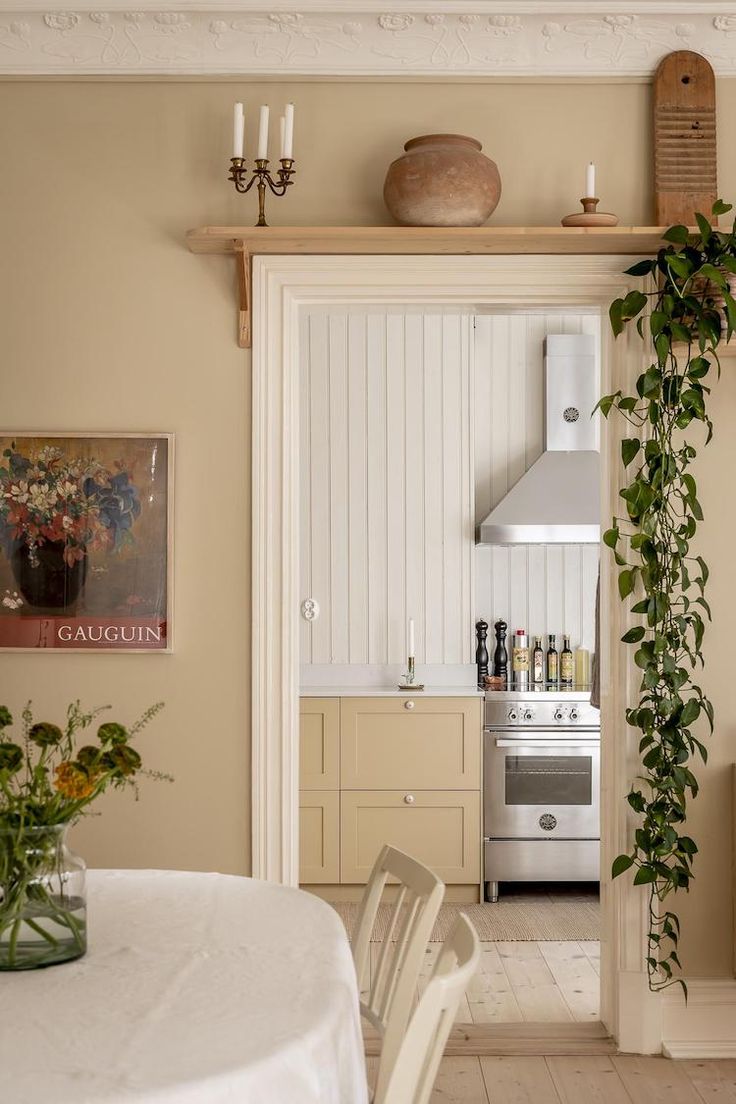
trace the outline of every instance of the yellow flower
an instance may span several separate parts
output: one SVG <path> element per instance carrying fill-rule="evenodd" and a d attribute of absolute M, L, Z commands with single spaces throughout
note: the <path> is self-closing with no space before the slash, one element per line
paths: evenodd
<path fill-rule="evenodd" d="M 55 771 L 55 789 L 64 796 L 74 800 L 82 799 L 91 795 L 94 790 L 97 777 L 89 775 L 72 762 L 64 761 L 58 765 Z"/>

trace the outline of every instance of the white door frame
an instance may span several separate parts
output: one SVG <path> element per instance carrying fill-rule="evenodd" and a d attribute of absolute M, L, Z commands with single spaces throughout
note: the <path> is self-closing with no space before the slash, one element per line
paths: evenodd
<path fill-rule="evenodd" d="M 610 301 L 641 282 L 622 274 L 633 258 L 618 256 L 354 256 L 268 255 L 253 258 L 252 439 L 252 870 L 254 876 L 289 885 L 298 884 L 299 628 L 299 312 L 305 305 L 404 304 L 511 307 L 598 306 L 606 316 Z M 625 797 L 637 772 L 637 742 L 633 730 L 624 723 L 624 708 L 636 684 L 630 661 L 618 640 L 625 627 L 610 556 L 601 556 L 601 608 L 606 611 L 601 642 L 602 684 L 602 1018 L 623 1051 L 658 1053 L 662 1039 L 661 999 L 648 992 L 645 964 L 646 891 L 622 877 L 612 883 L 607 875 L 613 858 L 628 846 L 630 828 Z M 642 368 L 644 349 L 636 334 L 625 333 L 615 342 L 604 324 L 601 354 L 603 390 L 629 388 Z M 603 519 L 613 513 L 623 475 L 619 460 L 622 423 L 615 418 L 603 426 L 601 451 Z"/>

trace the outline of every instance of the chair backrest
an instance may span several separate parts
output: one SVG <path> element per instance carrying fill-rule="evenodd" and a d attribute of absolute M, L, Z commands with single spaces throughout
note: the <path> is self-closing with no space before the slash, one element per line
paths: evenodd
<path fill-rule="evenodd" d="M 386 1077 L 396 1057 L 410 1017 L 427 946 L 445 891 L 444 883 L 430 869 L 408 855 L 390 846 L 385 846 L 377 858 L 363 897 L 353 943 L 353 956 L 361 996 L 361 1013 L 383 1036 L 379 1077 Z M 370 952 L 371 937 L 388 877 L 394 877 L 399 883 L 375 966 L 371 972 Z"/>
<path fill-rule="evenodd" d="M 391 1069 L 382 1078 L 380 1069 L 373 1104 L 426 1104 L 430 1099 L 438 1069 L 460 1000 L 477 968 L 480 955 L 480 946 L 475 928 L 464 914 L 460 914 L 443 946 L 431 978 L 414 1012 Z"/>

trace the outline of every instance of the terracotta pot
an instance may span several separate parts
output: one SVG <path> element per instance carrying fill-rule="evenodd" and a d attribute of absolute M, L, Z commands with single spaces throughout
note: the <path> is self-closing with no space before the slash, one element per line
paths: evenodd
<path fill-rule="evenodd" d="M 400 224 L 418 226 L 476 226 L 484 224 L 498 204 L 501 192 L 501 182 L 496 164 L 481 153 L 482 144 L 469 136 L 446 134 L 431 134 L 410 139 L 404 146 L 405 153 L 389 166 L 384 186 L 384 200 L 389 211 Z"/>

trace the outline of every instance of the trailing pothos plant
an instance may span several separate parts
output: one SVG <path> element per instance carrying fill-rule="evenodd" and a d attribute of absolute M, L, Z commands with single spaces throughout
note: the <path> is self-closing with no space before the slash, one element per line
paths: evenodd
<path fill-rule="evenodd" d="M 636 394 L 616 393 L 603 397 L 597 405 L 606 418 L 615 409 L 632 427 L 620 446 L 628 482 L 621 490 L 622 516 L 616 517 L 602 539 L 612 549 L 618 569 L 618 591 L 637 621 L 621 638 L 635 649 L 634 660 L 641 673 L 638 704 L 626 711 L 626 722 L 640 732 L 641 773 L 627 800 L 638 819 L 631 851 L 614 859 L 613 878 L 635 868 L 634 884 L 649 886 L 649 917 L 647 963 L 650 990 L 657 991 L 679 983 L 687 996 L 686 982 L 676 974 L 680 922 L 666 903 L 671 892 L 689 888 L 698 846 L 685 831 L 688 798 L 697 796 L 698 782 L 692 766 L 697 759 L 707 762 L 707 749 L 696 734 L 696 726 L 702 717 L 713 731 L 713 706 L 696 680 L 696 669 L 703 666 L 702 643 L 711 612 L 705 594 L 709 570 L 703 558 L 690 550 L 703 515 L 691 469 L 697 452 L 687 432 L 692 423 L 702 423 L 706 445 L 714 432 L 707 405 L 712 375 L 720 375 L 719 346 L 736 331 L 736 304 L 728 278 L 736 272 L 736 222 L 728 232 L 717 229 L 705 216 L 697 214 L 698 234 L 691 234 L 685 226 L 673 226 L 662 236 L 667 243 L 654 258 L 641 260 L 626 271 L 647 280 L 643 290 L 633 290 L 610 305 L 610 321 L 616 337 L 632 322 L 652 352 L 652 361 L 636 382 Z M 724 215 L 732 208 L 720 200 L 713 205 L 712 216 Z"/>

